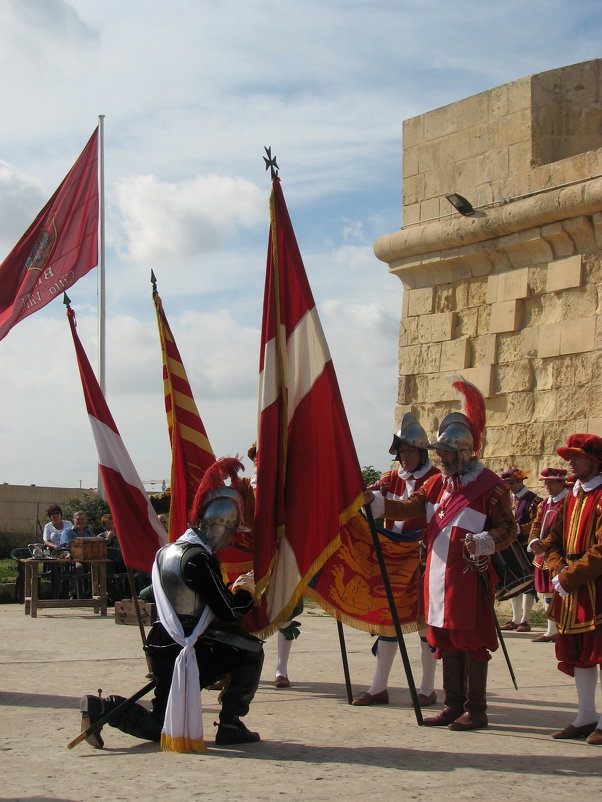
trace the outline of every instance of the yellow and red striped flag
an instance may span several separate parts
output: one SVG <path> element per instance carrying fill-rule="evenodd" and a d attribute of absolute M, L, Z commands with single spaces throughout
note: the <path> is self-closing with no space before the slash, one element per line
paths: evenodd
<path fill-rule="evenodd" d="M 163 309 L 161 298 L 153 286 L 153 299 L 155 306 L 163 359 L 163 377 L 166 413 L 172 453 L 171 478 L 171 498 L 169 524 L 169 541 L 173 542 L 188 529 L 188 515 L 196 490 L 205 470 L 216 460 L 196 405 L 178 349 Z"/>
<path fill-rule="evenodd" d="M 358 510 L 363 501 L 363 480 L 334 369 L 278 178 L 274 177 L 270 205 L 271 222 L 267 261 L 260 357 L 259 426 L 257 453 L 257 482 L 254 530 L 254 566 L 257 591 L 263 593 L 261 605 L 254 610 L 256 627 L 265 636 L 290 618 L 297 601 L 314 575 L 340 544 L 340 530 Z"/>

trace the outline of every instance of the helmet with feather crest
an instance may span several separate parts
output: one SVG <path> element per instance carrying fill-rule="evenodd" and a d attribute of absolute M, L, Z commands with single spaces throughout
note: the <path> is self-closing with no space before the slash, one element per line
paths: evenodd
<path fill-rule="evenodd" d="M 463 397 L 463 412 L 452 412 L 444 418 L 440 424 L 436 441 L 428 445 L 429 449 L 455 452 L 464 455 L 466 464 L 473 455 L 478 456 L 481 451 L 486 420 L 485 403 L 483 396 L 476 386 L 458 374 L 447 377 L 456 391 Z"/>
<path fill-rule="evenodd" d="M 237 479 L 239 471 L 244 471 L 244 467 L 238 459 L 226 457 L 216 461 L 207 469 L 200 482 L 191 507 L 189 518 L 192 526 L 197 529 L 213 550 L 217 551 L 226 546 L 237 531 L 249 531 L 240 524 L 244 518 L 243 499 L 238 492 L 224 482 L 228 478 L 233 482 Z"/>

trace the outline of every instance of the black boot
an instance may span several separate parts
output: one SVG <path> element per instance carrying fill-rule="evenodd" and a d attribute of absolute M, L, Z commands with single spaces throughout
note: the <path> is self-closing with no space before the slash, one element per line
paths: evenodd
<path fill-rule="evenodd" d="M 260 735 L 256 732 L 250 731 L 240 719 L 236 717 L 225 718 L 220 716 L 219 724 L 215 723 L 218 727 L 216 734 L 215 741 L 216 745 L 225 745 L 255 742 L 260 741 Z"/>
<path fill-rule="evenodd" d="M 135 702 L 109 719 L 109 724 L 132 736 L 145 740 L 159 742 L 161 738 L 162 724 L 142 705 Z M 108 712 L 125 700 L 124 696 L 108 696 L 104 701 Z"/>
<path fill-rule="evenodd" d="M 465 654 L 461 652 L 442 652 L 441 656 L 443 667 L 443 686 L 445 693 L 444 707 L 438 715 L 423 719 L 424 726 L 446 726 L 450 724 L 462 715 L 466 696 L 466 677 Z"/>
<path fill-rule="evenodd" d="M 82 715 L 81 724 L 81 732 L 85 731 L 93 724 L 105 715 L 104 700 L 98 696 L 88 695 L 83 695 L 80 700 L 80 710 Z M 104 746 L 104 741 L 101 735 L 102 727 L 98 731 L 86 737 L 87 743 L 101 750 Z"/>
<path fill-rule="evenodd" d="M 148 710 L 141 705 L 135 703 L 120 711 L 110 718 L 108 723 L 126 733 L 148 741 L 160 741 L 162 725 Z M 103 717 L 110 713 L 120 704 L 125 701 L 124 697 L 114 695 L 104 698 L 97 697 L 90 695 L 84 695 L 80 701 L 80 709 L 82 713 L 82 732 Z M 103 748 L 104 743 L 99 730 L 86 738 L 87 742 L 96 748 Z"/>
<path fill-rule="evenodd" d="M 464 707 L 466 712 L 449 725 L 449 729 L 456 731 L 463 731 L 486 728 L 488 726 L 486 695 L 488 660 L 477 660 L 471 655 L 466 655 L 467 671 L 467 697 Z"/>

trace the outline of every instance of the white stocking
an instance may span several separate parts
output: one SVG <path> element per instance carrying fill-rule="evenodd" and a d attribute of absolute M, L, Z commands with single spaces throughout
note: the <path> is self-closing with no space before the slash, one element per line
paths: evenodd
<path fill-rule="evenodd" d="M 577 718 L 572 722 L 574 727 L 578 727 L 590 724 L 596 720 L 597 712 L 595 702 L 596 687 L 598 679 L 598 670 L 596 666 L 592 668 L 575 668 L 575 682 L 577 690 L 578 700 L 578 711 Z"/>
<path fill-rule="evenodd" d="M 522 594 L 522 621 L 529 623 L 531 611 L 533 607 L 535 600 L 534 595 L 530 594 Z"/>
<path fill-rule="evenodd" d="M 278 660 L 276 668 L 275 677 L 279 676 L 288 677 L 288 662 L 293 641 L 285 638 L 283 634 L 279 630 L 278 635 Z M 287 622 L 283 626 L 285 629 L 291 622 Z"/>
<path fill-rule="evenodd" d="M 385 690 L 387 686 L 390 672 L 398 647 L 397 641 L 385 641 L 379 639 L 377 649 L 377 664 L 371 687 L 366 692 L 371 695 L 375 695 Z"/>
<path fill-rule="evenodd" d="M 547 630 L 545 634 L 546 637 L 550 637 L 557 634 L 557 630 L 555 622 L 551 619 L 547 619 Z M 546 606 L 546 610 L 548 608 L 551 602 L 551 597 L 544 597 L 544 602 Z"/>
<path fill-rule="evenodd" d="M 512 622 L 518 625 L 522 622 L 521 616 L 522 610 L 522 599 L 520 595 L 512 597 L 511 601 L 512 607 Z"/>
<path fill-rule="evenodd" d="M 428 643 L 421 639 L 426 636 L 426 629 L 418 633 L 421 637 L 420 645 L 421 649 L 422 678 L 421 685 L 417 692 L 426 696 L 430 696 L 434 689 L 434 682 L 436 666 L 436 659 Z"/>

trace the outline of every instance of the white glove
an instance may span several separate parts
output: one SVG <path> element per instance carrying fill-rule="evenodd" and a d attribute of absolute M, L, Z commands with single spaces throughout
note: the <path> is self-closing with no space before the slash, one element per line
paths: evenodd
<path fill-rule="evenodd" d="M 473 556 L 477 557 L 489 555 L 493 554 L 495 551 L 495 542 L 488 532 L 475 533 L 471 538 L 475 544 L 476 549 Z"/>
<path fill-rule="evenodd" d="M 374 518 L 381 518 L 384 514 L 384 505 L 385 499 L 379 490 L 373 493 L 374 499 L 371 503 L 371 507 L 372 513 Z"/>
<path fill-rule="evenodd" d="M 232 592 L 236 592 L 237 590 L 242 589 L 246 590 L 253 595 L 255 591 L 255 584 L 254 575 L 253 571 L 240 575 L 234 582 L 231 588 Z"/>
<path fill-rule="evenodd" d="M 569 595 L 569 591 L 565 590 L 560 583 L 559 579 L 559 575 L 557 575 L 552 578 L 552 582 L 554 589 L 558 593 L 561 598 L 565 597 Z"/>

